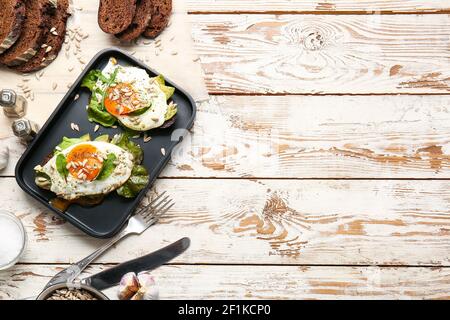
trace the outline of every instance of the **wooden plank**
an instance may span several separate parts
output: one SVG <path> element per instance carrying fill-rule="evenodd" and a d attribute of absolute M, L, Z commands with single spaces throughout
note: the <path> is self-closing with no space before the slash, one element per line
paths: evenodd
<path fill-rule="evenodd" d="M 173 155 L 173 159 L 163 173 L 162 177 L 195 177 L 199 178 L 222 177 L 230 178 L 247 177 L 295 178 L 450 178 L 450 96 L 287 96 L 283 97 L 237 96 L 226 96 L 216 97 L 210 103 L 200 104 L 193 132 Z M 6 138 L 1 144 L 7 144 L 11 151 L 11 160 L 7 169 L 0 173 L 4 176 L 14 176 L 14 166 L 24 147 L 14 138 Z M 86 128 L 88 132 L 93 133 L 92 128 Z M 6 122 L 0 124 L 9 127 Z"/>
<path fill-rule="evenodd" d="M 206 266 L 182 265 L 180 266 L 163 266 L 153 272 L 158 285 L 161 299 L 450 299 L 450 268 L 395 268 L 365 267 L 329 267 L 261 266 Z M 0 273 L 0 299 L 16 299 L 36 295 L 53 275 L 65 266 L 61 265 L 52 266 L 38 265 L 20 265 L 9 271 Z M 87 274 L 97 273 L 107 267 L 97 265 L 88 269 Z M 111 288 L 104 292 L 112 299 L 116 299 L 117 293 L 117 288 Z"/>
<path fill-rule="evenodd" d="M 376 15 L 372 16 L 352 15 L 245 15 L 211 14 L 191 16 L 193 24 L 193 34 L 206 76 L 206 80 L 209 91 L 215 94 L 248 93 L 261 94 L 326 94 L 445 93 L 450 91 L 449 35 L 450 31 L 449 16 L 445 14 L 429 15 Z"/>
<path fill-rule="evenodd" d="M 189 12 L 193 13 L 218 12 L 226 12 L 230 13 L 249 12 L 259 13 L 270 12 L 320 13 L 387 13 L 421 13 L 438 12 L 450 9 L 450 1 L 446 0 L 442 1 L 404 0 L 325 0 L 321 1 L 303 0 L 189 0 L 187 5 Z"/>
<path fill-rule="evenodd" d="M 178 263 L 251 264 L 354 265 L 421 265 L 450 266 L 449 252 L 450 248 L 450 192 L 447 181 L 409 181 L 277 180 L 165 179 L 157 181 L 155 188 L 156 192 L 167 191 L 176 202 L 174 208 L 156 225 L 148 232 L 138 237 L 133 236 L 120 243 L 99 260 L 104 263 L 119 262 L 142 255 L 185 236 L 192 237 L 192 247 L 177 259 Z M 69 224 L 53 215 L 21 191 L 12 178 L 1 178 L 0 183 L 0 200 L 3 209 L 13 212 L 22 219 L 29 237 L 28 248 L 21 262 L 26 263 L 67 263 L 76 261 L 89 254 L 104 242 L 84 235 Z"/>

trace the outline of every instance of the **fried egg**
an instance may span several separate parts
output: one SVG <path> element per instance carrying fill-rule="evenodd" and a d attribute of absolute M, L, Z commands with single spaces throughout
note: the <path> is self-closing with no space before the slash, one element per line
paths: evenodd
<path fill-rule="evenodd" d="M 118 68 L 115 83 L 108 88 L 105 88 L 106 92 L 105 97 L 104 104 L 107 111 L 118 119 L 124 126 L 137 131 L 145 131 L 159 127 L 165 123 L 165 115 L 168 108 L 166 96 L 157 82 L 150 78 L 145 70 L 135 67 L 126 67 L 118 65 L 112 58 L 102 72 L 108 78 Z"/>
<path fill-rule="evenodd" d="M 132 169 L 134 165 L 133 160 L 133 155 L 127 151 L 111 143 L 98 141 L 88 141 L 75 144 L 53 156 L 44 166 L 35 167 L 35 171 L 46 174 L 50 178 L 51 182 L 49 190 L 53 192 L 59 197 L 68 200 L 74 200 L 84 196 L 105 195 L 119 188 L 130 178 Z M 115 157 L 113 171 L 104 179 L 97 179 L 109 154 L 114 154 Z M 58 154 L 62 154 L 66 160 L 67 175 L 65 176 L 58 171 L 57 162 Z"/>

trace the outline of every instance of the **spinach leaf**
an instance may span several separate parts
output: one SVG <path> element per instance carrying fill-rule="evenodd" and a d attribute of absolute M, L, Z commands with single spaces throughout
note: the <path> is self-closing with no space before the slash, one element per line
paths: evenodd
<path fill-rule="evenodd" d="M 143 152 L 140 146 L 129 139 L 129 138 L 128 134 L 124 133 L 117 135 L 112 139 L 111 143 L 116 145 L 129 152 L 133 155 L 135 164 L 141 164 L 141 163 L 143 159 Z"/>
<path fill-rule="evenodd" d="M 66 179 L 68 175 L 69 172 L 67 168 L 66 169 L 67 163 L 65 156 L 61 153 L 57 155 L 56 160 L 56 166 L 58 173 Z"/>
<path fill-rule="evenodd" d="M 103 180 L 107 178 L 111 175 L 114 170 L 116 166 L 114 163 L 116 161 L 116 157 L 115 154 L 111 153 L 109 155 L 108 153 L 107 159 L 104 160 L 102 168 L 99 174 L 96 179 L 97 180 Z"/>
<path fill-rule="evenodd" d="M 127 198 L 133 198 L 137 196 L 141 190 L 143 190 L 149 182 L 149 175 L 145 167 L 140 165 L 136 165 L 133 169 L 130 177 L 124 185 L 117 190 L 118 195 Z"/>

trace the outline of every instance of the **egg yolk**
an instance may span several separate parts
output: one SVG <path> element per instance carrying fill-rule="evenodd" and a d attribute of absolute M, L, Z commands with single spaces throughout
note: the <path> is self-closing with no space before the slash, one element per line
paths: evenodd
<path fill-rule="evenodd" d="M 91 145 L 87 144 L 82 144 L 73 148 L 69 153 L 66 158 L 67 162 L 67 168 L 70 174 L 77 179 L 91 181 L 97 177 L 101 170 L 103 163 L 103 158 L 99 156 L 97 148 Z"/>
<path fill-rule="evenodd" d="M 127 83 L 120 83 L 115 86 L 112 86 L 107 89 L 105 98 L 104 103 L 106 110 L 110 113 L 117 116 L 120 115 L 125 115 L 135 111 L 144 107 L 140 100 L 139 94 L 135 91 L 131 84 Z"/>

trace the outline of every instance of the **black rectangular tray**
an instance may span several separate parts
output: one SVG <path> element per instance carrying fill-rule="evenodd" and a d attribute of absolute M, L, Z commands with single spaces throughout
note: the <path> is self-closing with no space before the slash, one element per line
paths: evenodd
<path fill-rule="evenodd" d="M 137 207 L 141 200 L 170 159 L 172 149 L 183 139 L 179 137 L 171 137 L 175 130 L 182 129 L 188 130 L 192 127 L 196 112 L 196 105 L 191 96 L 178 86 L 166 79 L 167 84 L 176 88 L 173 100 L 178 106 L 178 111 L 176 121 L 170 128 L 150 130 L 149 134 L 152 138 L 149 142 L 143 143 L 142 133 L 140 139 L 132 139 L 139 144 L 144 152 L 143 164 L 148 170 L 150 174 L 150 181 L 147 187 L 134 199 L 125 199 L 119 196 L 114 192 L 108 195 L 101 204 L 93 207 L 84 207 L 72 204 L 64 213 L 50 205 L 49 201 L 55 197 L 54 193 L 38 188 L 34 181 L 34 167 L 42 162 L 45 157 L 50 154 L 63 137 L 77 137 L 89 133 L 93 139 L 102 134 L 107 134 L 111 136 L 124 131 L 119 125 L 117 129 L 101 127 L 95 134 L 94 129 L 96 124 L 88 121 L 86 109 L 91 94 L 87 89 L 79 87 L 83 78 L 91 69 L 101 69 L 107 64 L 110 57 L 115 57 L 120 64 L 126 66 L 135 66 L 146 70 L 151 77 L 159 74 L 131 56 L 117 48 L 109 48 L 100 52 L 95 56 L 75 82 L 19 160 L 16 166 L 15 172 L 16 180 L 22 189 L 50 209 L 89 235 L 100 238 L 110 238 L 118 232 Z M 80 132 L 73 131 L 70 126 L 72 122 L 79 125 Z M 166 156 L 162 155 L 161 148 L 165 148 Z M 78 93 L 79 99 L 74 99 Z"/>

